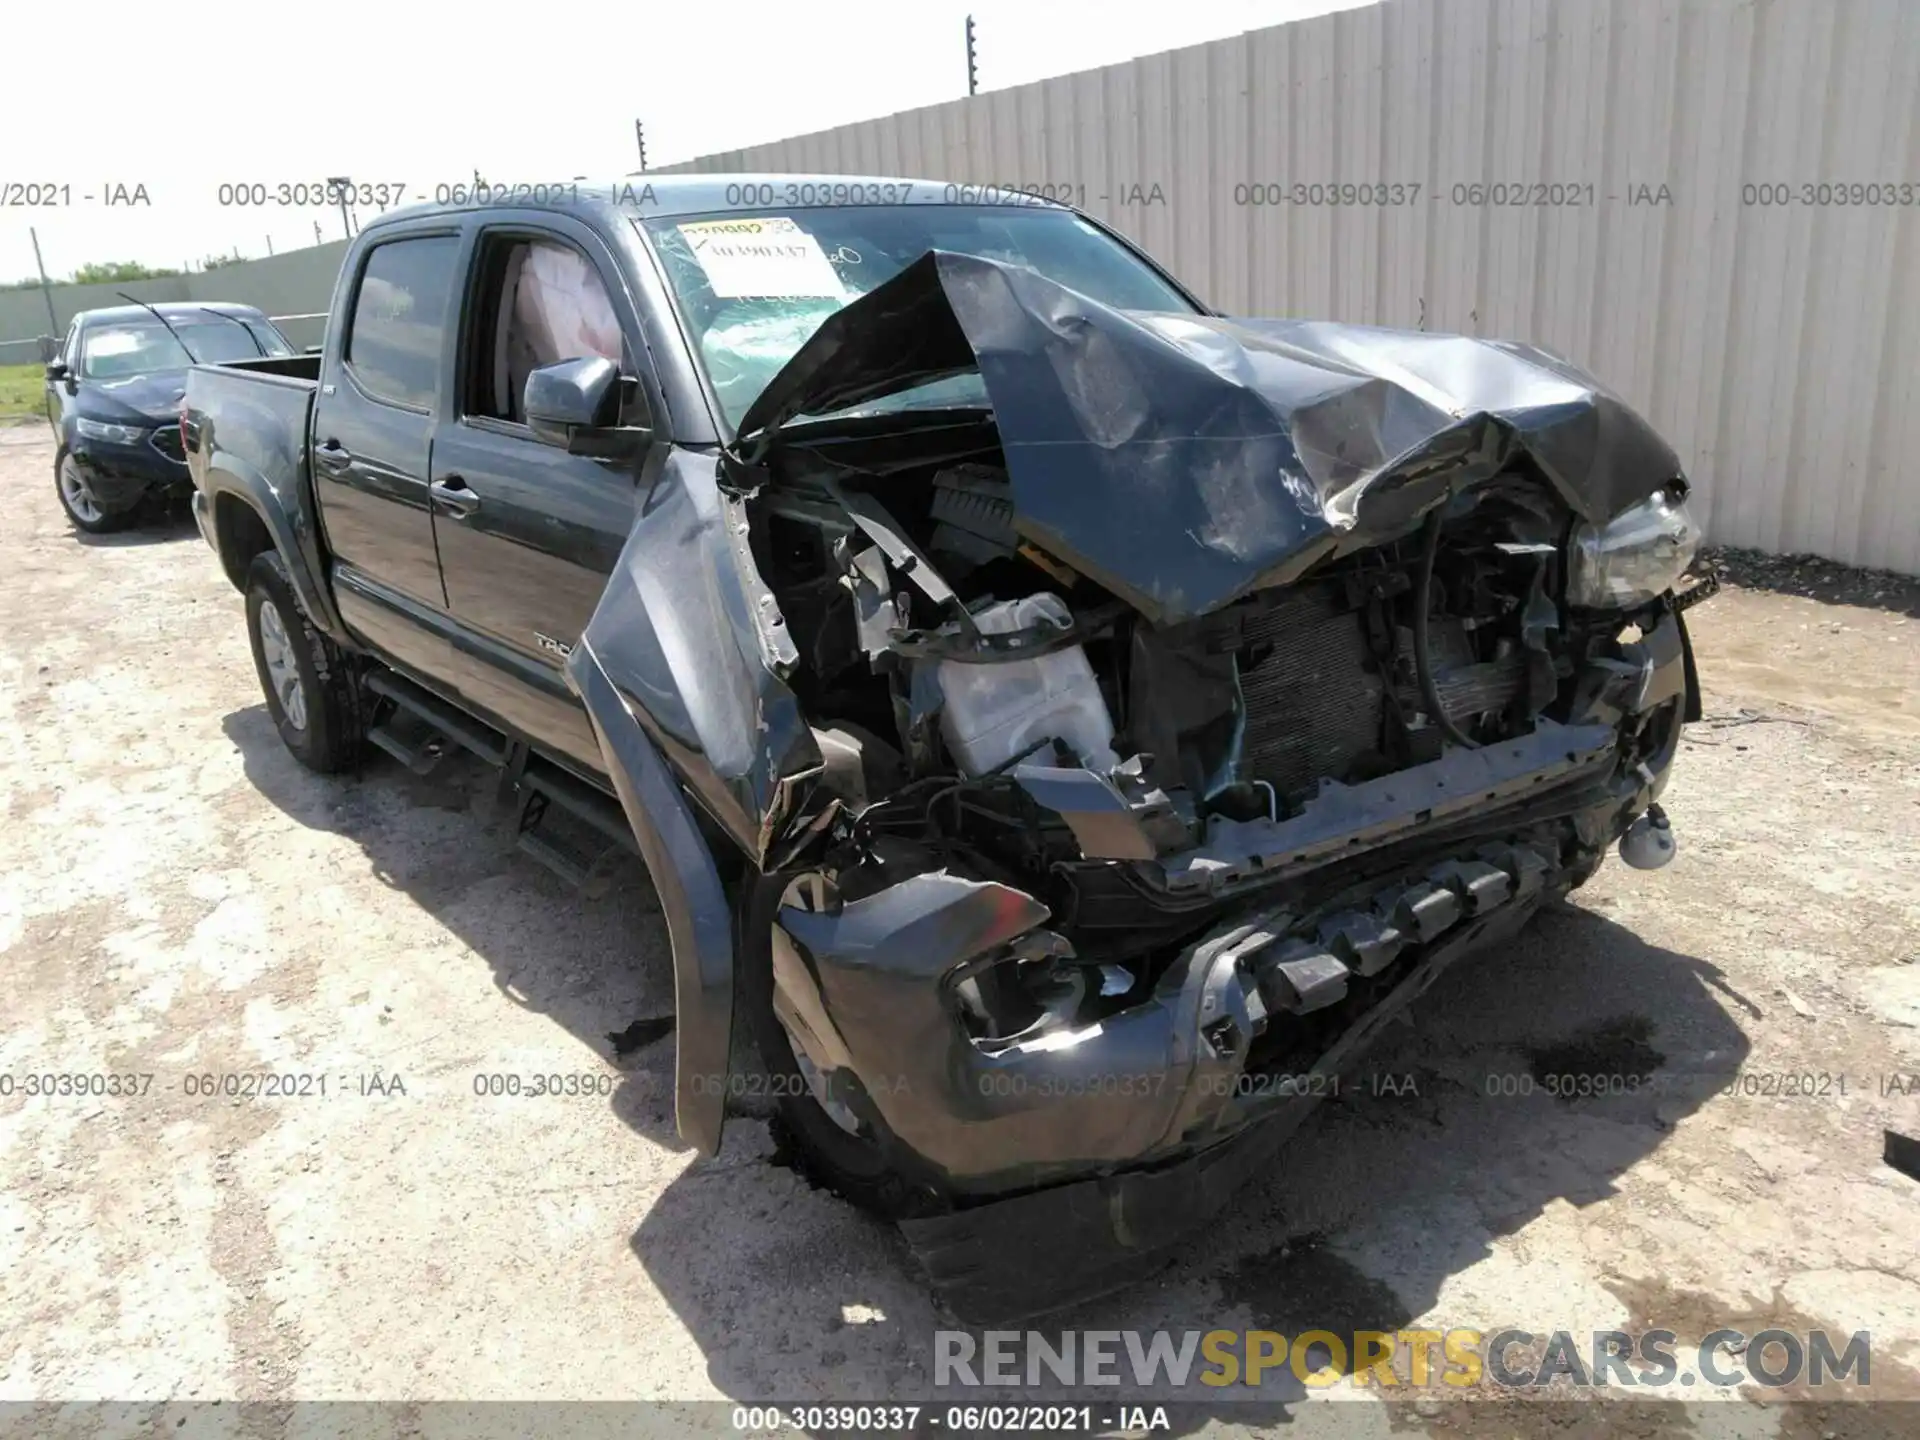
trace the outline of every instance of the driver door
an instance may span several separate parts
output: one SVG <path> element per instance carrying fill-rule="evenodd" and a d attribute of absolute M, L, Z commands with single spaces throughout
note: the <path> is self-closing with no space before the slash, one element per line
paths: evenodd
<path fill-rule="evenodd" d="M 522 393 L 529 370 L 562 360 L 598 356 L 615 360 L 627 375 L 636 374 L 638 323 L 610 255 L 587 227 L 537 211 L 521 219 L 509 215 L 480 229 L 470 255 L 468 320 L 461 336 L 454 404 L 441 421 L 432 450 L 431 498 L 443 580 L 454 629 L 456 684 L 467 703 L 553 755 L 597 775 L 604 765 L 591 725 L 563 679 L 563 664 L 593 612 L 634 521 L 640 464 L 580 457 L 536 438 L 523 420 Z M 645 424 L 645 416 L 629 414 L 622 423 Z"/>

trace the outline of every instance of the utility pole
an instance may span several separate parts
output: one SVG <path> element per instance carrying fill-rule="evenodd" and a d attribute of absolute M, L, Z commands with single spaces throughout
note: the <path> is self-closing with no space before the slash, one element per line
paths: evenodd
<path fill-rule="evenodd" d="M 647 162 L 643 126 L 641 121 L 637 117 L 634 123 L 639 162 L 639 173 L 647 173 Z"/>
<path fill-rule="evenodd" d="M 352 231 L 348 213 L 348 197 L 352 183 L 350 177 L 329 177 L 328 184 L 333 187 L 339 204 L 343 227 L 343 234 L 350 239 L 352 235 Z"/>
<path fill-rule="evenodd" d="M 967 69 L 968 75 L 968 92 L 970 96 L 977 94 L 977 79 L 975 33 L 975 22 L 973 16 L 967 15 L 965 25 Z"/>
<path fill-rule="evenodd" d="M 271 257 L 274 253 L 271 235 L 267 234 L 265 238 L 266 247 L 268 256 Z"/>
<path fill-rule="evenodd" d="M 37 238 L 37 231 L 30 226 L 30 234 L 43 295 L 50 321 L 50 334 L 58 336 L 60 331 L 49 282 L 44 266 Z"/>
<path fill-rule="evenodd" d="M 316 247 L 324 242 L 320 224 L 316 219 L 313 223 Z"/>

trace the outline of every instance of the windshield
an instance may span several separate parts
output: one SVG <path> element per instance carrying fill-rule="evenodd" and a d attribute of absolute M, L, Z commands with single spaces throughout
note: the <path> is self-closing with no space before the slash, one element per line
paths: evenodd
<path fill-rule="evenodd" d="M 665 269 L 674 299 L 729 426 L 734 427 L 768 383 L 828 316 L 890 279 L 933 248 L 1027 267 L 1118 310 L 1193 313 L 1193 305 L 1144 261 L 1088 221 L 1066 210 L 1039 207 L 896 205 L 765 211 L 731 211 L 641 221 Z M 987 407 L 987 395 L 977 373 L 941 379 L 866 403 L 862 412 L 954 407 Z"/>
<path fill-rule="evenodd" d="M 285 357 L 295 354 L 290 344 L 264 319 L 237 316 L 227 320 L 213 314 L 166 317 L 180 340 L 156 319 L 122 321 L 88 328 L 82 338 L 81 373 L 85 378 L 110 379 L 183 368 L 195 363 L 219 363 L 262 356 Z"/>

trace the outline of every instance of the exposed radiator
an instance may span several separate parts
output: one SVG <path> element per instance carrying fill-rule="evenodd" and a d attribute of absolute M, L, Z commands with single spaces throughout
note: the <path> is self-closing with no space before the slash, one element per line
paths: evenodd
<path fill-rule="evenodd" d="M 1281 796 L 1311 791 L 1324 776 L 1343 777 L 1361 755 L 1380 748 L 1385 682 L 1370 670 L 1363 615 L 1343 608 L 1336 590 L 1322 586 L 1307 588 L 1243 622 L 1243 657 L 1252 654 L 1255 663 L 1242 665 L 1240 680 L 1246 720 L 1242 751 L 1244 775 L 1270 783 Z"/>
<path fill-rule="evenodd" d="M 1362 612 L 1346 609 L 1336 586 L 1310 586 L 1241 621 L 1240 682 L 1245 714 L 1242 774 L 1271 784 L 1281 797 L 1309 794 L 1323 778 L 1347 779 L 1356 761 L 1383 748 L 1386 682 L 1372 667 Z M 1438 691 L 1450 717 L 1458 721 L 1504 708 L 1525 691 L 1527 673 L 1524 657 L 1518 653 L 1493 661 L 1477 662 L 1463 623 L 1443 618 L 1433 622 L 1431 642 Z M 1409 713 L 1426 710 L 1413 677 L 1411 636 L 1403 630 L 1397 636 L 1395 682 L 1403 708 Z"/>

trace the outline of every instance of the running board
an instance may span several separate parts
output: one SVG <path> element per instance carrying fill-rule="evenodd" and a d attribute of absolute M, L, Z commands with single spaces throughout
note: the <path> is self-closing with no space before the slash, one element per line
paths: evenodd
<path fill-rule="evenodd" d="M 507 743 L 498 735 L 423 688 L 390 671 L 376 670 L 366 676 L 365 683 L 368 690 L 393 701 L 400 710 L 416 717 L 492 765 L 503 766 L 508 760 Z M 376 740 L 384 750 L 390 747 Z M 396 755 L 405 763 L 405 755 Z"/>
<path fill-rule="evenodd" d="M 394 714 L 369 730 L 367 738 L 418 776 L 431 772 L 454 742 L 501 771 L 498 795 L 500 803 L 511 797 L 516 805 L 516 848 L 589 896 L 596 897 L 607 889 L 609 862 L 621 852 L 640 857 L 640 849 L 618 801 L 533 751 L 527 743 L 501 734 L 413 682 L 389 670 L 375 670 L 366 677 L 367 690 L 393 702 Z"/>
<path fill-rule="evenodd" d="M 415 774 L 424 777 L 433 771 L 446 754 L 447 737 L 422 718 L 407 710 L 397 709 L 392 717 L 368 729 L 367 739 Z"/>
<path fill-rule="evenodd" d="M 610 862 L 624 852 L 637 855 L 639 849 L 616 806 L 534 757 L 528 757 L 514 787 L 520 799 L 515 847 L 591 898 L 598 898 L 608 888 Z"/>

